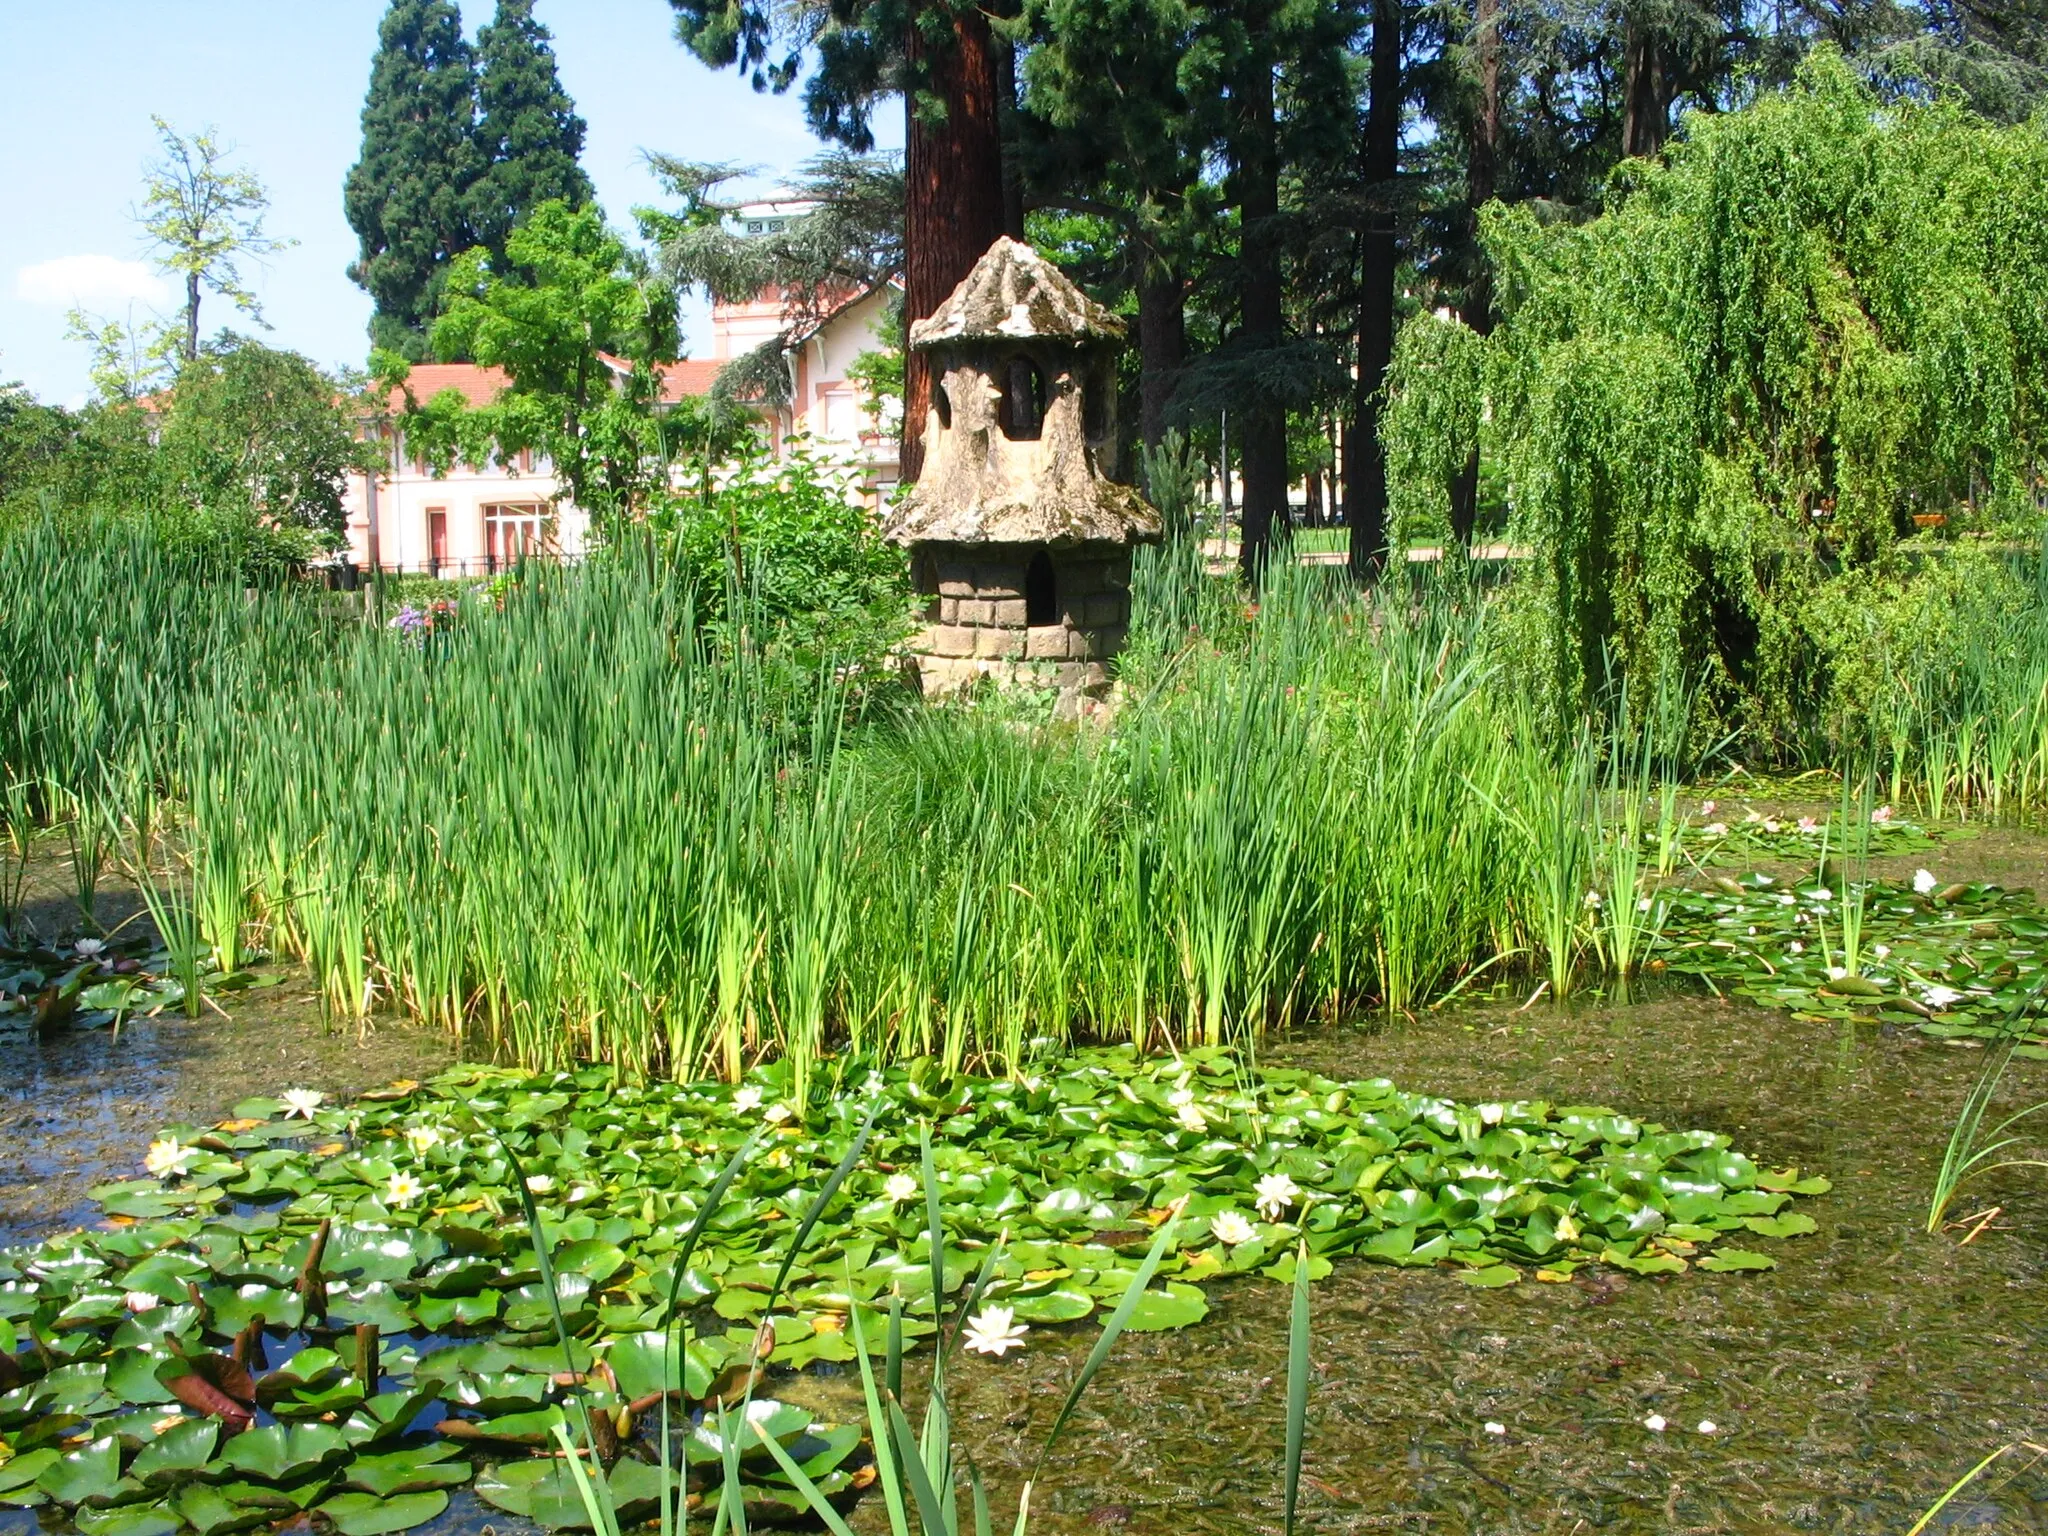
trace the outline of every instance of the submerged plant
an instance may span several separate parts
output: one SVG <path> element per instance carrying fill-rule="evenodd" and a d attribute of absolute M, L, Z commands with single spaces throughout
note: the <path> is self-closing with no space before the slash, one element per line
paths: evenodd
<path fill-rule="evenodd" d="M 2007 1016 L 1999 1039 L 1989 1047 L 1984 1066 L 1966 1097 L 1946 1147 L 1930 1203 L 1926 1226 L 1930 1234 L 1940 1232 L 1964 1183 L 2006 1168 L 2048 1169 L 2048 1159 L 2000 1155 L 2024 1143 L 2021 1135 L 2008 1133 L 2021 1122 L 2048 1111 L 2048 1100 L 2019 1110 L 1986 1131 L 1983 1125 L 2017 1049 L 2028 1036 L 2026 1021 L 2039 1016 L 2048 987 L 2037 981 Z"/>

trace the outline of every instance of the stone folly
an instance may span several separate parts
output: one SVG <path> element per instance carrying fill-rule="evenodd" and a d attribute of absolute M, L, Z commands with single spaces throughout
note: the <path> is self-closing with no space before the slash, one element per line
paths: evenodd
<path fill-rule="evenodd" d="M 1124 333 L 1120 319 L 1092 301 L 1027 245 L 1001 237 L 936 314 L 911 326 L 910 345 L 931 355 L 934 390 L 925 425 L 926 459 L 921 478 L 884 522 L 885 537 L 909 549 L 914 581 L 927 602 L 927 627 L 916 643 L 921 679 L 927 694 L 959 690 L 980 679 L 1057 688 L 1066 694 L 1101 694 L 1109 684 L 1106 663 L 1121 648 L 1129 623 L 1132 546 L 1160 537 L 1160 519 L 1134 489 L 1115 482 L 1115 353 Z"/>

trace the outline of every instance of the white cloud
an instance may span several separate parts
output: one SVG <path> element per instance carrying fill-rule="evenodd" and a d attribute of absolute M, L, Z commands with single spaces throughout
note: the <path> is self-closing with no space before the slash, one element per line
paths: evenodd
<path fill-rule="evenodd" d="M 16 278 L 16 297 L 27 302 L 67 307 L 106 308 L 136 301 L 151 304 L 165 303 L 170 296 L 167 283 L 149 263 L 97 254 L 84 254 L 58 258 L 22 268 Z"/>

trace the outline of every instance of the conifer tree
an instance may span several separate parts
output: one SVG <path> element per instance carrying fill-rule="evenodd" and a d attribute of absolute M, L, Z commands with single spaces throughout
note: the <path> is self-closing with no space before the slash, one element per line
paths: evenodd
<path fill-rule="evenodd" d="M 383 20 L 362 117 L 363 139 L 360 159 L 348 174 L 344 189 L 345 215 L 361 241 L 359 255 L 348 273 L 376 301 L 370 329 L 372 344 L 416 360 L 427 355 L 427 330 L 435 314 L 450 263 L 475 242 L 467 205 L 481 166 L 474 135 L 476 84 L 472 52 L 462 35 L 460 12 L 451 0 L 393 0 Z"/>
<path fill-rule="evenodd" d="M 499 0 L 494 21 L 479 32 L 477 49 L 479 114 L 475 138 L 482 169 L 470 192 L 469 221 L 476 241 L 491 252 L 494 266 L 503 267 L 508 236 L 540 203 L 557 200 L 577 208 L 593 198 L 593 186 L 578 163 L 586 126 L 559 80 L 549 30 L 533 18 L 533 0 Z"/>

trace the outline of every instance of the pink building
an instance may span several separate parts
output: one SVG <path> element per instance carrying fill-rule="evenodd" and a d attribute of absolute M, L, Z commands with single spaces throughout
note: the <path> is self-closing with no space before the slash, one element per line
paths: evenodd
<path fill-rule="evenodd" d="M 589 515 L 566 499 L 551 466 L 528 453 L 482 465 L 461 464 L 439 477 L 397 442 L 392 471 L 352 482 L 347 498 L 347 558 L 360 569 L 374 562 L 384 569 L 458 577 L 489 574 L 528 554 L 574 557 L 584 551 Z M 713 306 L 711 357 L 668 365 L 662 397 L 668 403 L 706 394 L 725 363 L 781 336 L 790 377 L 790 405 L 762 413 L 772 447 L 779 455 L 801 437 L 823 454 L 859 465 L 863 484 L 877 511 L 897 482 L 896 429 L 845 375 L 855 356 L 875 348 L 888 293 L 876 290 L 849 296 L 820 322 L 795 326 L 780 294 L 765 294 L 750 303 Z M 455 387 L 473 404 L 487 404 L 507 383 L 501 371 L 470 364 L 422 364 L 411 370 L 411 391 L 422 401 Z M 391 411 L 403 405 L 394 392 Z"/>

